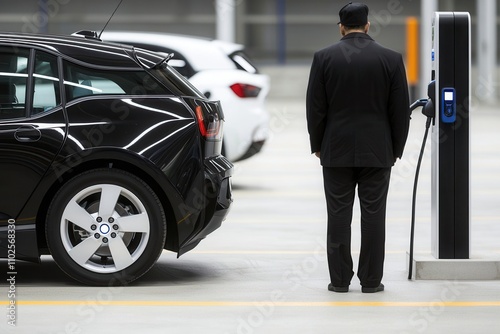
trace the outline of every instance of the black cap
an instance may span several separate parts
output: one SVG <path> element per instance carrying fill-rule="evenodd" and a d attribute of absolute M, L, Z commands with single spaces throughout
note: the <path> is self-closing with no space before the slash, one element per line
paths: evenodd
<path fill-rule="evenodd" d="M 340 20 L 339 24 L 347 26 L 362 26 L 368 24 L 368 15 L 369 9 L 365 4 L 359 3 L 355 3 L 351 2 L 340 9 L 339 14 Z"/>

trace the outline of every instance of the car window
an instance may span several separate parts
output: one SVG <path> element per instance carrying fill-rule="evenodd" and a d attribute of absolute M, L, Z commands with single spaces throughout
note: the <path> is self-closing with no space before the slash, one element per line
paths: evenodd
<path fill-rule="evenodd" d="M 162 86 L 152 77 L 147 73 L 143 71 L 125 71 L 103 70 L 88 68 L 67 62 L 65 62 L 64 78 L 64 83 L 67 99 L 69 101 L 83 96 L 104 95 L 112 94 L 115 95 L 167 95 L 171 94 L 167 89 Z"/>
<path fill-rule="evenodd" d="M 238 51 L 233 53 L 229 56 L 233 62 L 234 62 L 238 69 L 254 74 L 258 73 L 258 69 L 257 68 L 252 62 L 248 56 L 242 51 Z"/>
<path fill-rule="evenodd" d="M 61 103 L 59 87 L 59 82 L 57 57 L 37 50 L 35 59 L 34 81 L 33 109 L 32 114 L 38 114 L 52 109 Z"/>
<path fill-rule="evenodd" d="M 0 119 L 10 119 L 24 117 L 26 114 L 25 108 L 26 96 L 26 90 L 28 78 L 27 67 L 28 62 L 29 50 L 18 48 L 0 47 Z"/>

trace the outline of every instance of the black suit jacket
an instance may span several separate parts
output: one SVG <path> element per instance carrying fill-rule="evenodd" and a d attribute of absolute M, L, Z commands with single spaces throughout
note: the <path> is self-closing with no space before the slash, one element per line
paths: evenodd
<path fill-rule="evenodd" d="M 307 92 L 307 119 L 312 153 L 321 151 L 321 164 L 326 167 L 391 167 L 396 159 L 402 156 L 408 133 L 410 116 L 408 88 L 405 69 L 401 54 L 381 46 L 365 33 L 350 33 L 342 38 L 339 42 L 314 54 Z"/>

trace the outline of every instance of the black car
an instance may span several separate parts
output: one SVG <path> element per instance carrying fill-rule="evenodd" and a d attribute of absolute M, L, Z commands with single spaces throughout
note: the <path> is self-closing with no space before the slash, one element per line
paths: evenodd
<path fill-rule="evenodd" d="M 223 114 L 219 103 L 210 101 L 168 64 L 168 59 L 144 50 L 100 41 L 94 34 L 81 33 L 85 37 L 77 37 L 0 33 L 0 257 L 16 260 L 39 261 L 42 254 L 50 254 L 63 271 L 78 281 L 92 285 L 125 284 L 138 278 L 153 266 L 164 249 L 177 252 L 179 256 L 195 247 L 204 237 L 219 227 L 226 216 L 232 202 L 230 180 L 232 165 L 221 153 Z"/>

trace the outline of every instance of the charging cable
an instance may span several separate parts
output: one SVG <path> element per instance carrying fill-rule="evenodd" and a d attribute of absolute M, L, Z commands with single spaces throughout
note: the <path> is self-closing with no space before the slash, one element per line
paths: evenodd
<path fill-rule="evenodd" d="M 408 279 L 412 279 L 413 260 L 414 240 L 415 221 L 416 207 L 416 200 L 418 180 L 420 171 L 421 164 L 424 152 L 430 126 L 434 117 L 434 113 L 435 113 L 433 100 L 432 96 L 435 94 L 430 94 L 431 98 L 429 99 L 421 99 L 414 102 L 410 107 L 410 112 L 419 107 L 423 107 L 422 112 L 425 116 L 427 116 L 425 132 L 417 164 L 413 188 L 412 209 L 411 225 L 410 240 L 409 263 L 409 270 Z M 432 82 L 429 88 L 429 91 L 433 90 L 434 86 Z"/>

